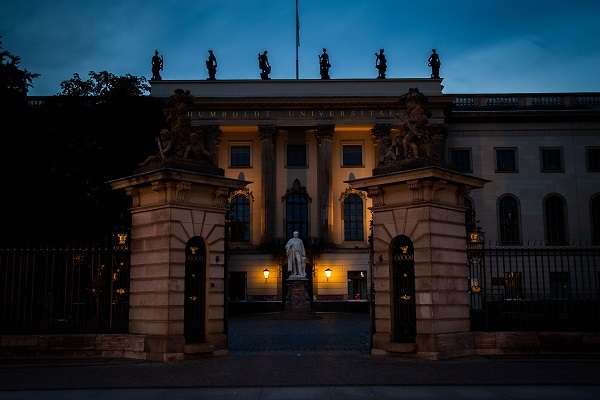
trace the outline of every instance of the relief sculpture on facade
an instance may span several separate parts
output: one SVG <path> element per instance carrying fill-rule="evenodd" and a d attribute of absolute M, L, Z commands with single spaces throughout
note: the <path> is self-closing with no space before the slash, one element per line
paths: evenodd
<path fill-rule="evenodd" d="M 172 168 L 183 169 L 219 175 L 224 175 L 223 170 L 215 165 L 218 141 L 220 132 L 218 127 L 209 126 L 201 127 L 192 127 L 188 112 L 193 104 L 193 97 L 190 92 L 178 89 L 170 98 L 164 110 L 166 127 L 162 129 L 156 139 L 158 153 L 149 157 L 138 167 L 138 172 L 164 168 Z"/>
<path fill-rule="evenodd" d="M 444 159 L 443 155 L 445 135 L 444 126 L 429 123 L 430 113 L 427 107 L 427 98 L 416 89 L 410 89 L 408 93 L 402 97 L 402 101 L 405 108 L 405 117 L 401 119 L 400 124 L 377 124 L 372 130 L 378 149 L 378 164 L 372 173 L 376 175 L 403 170 L 429 166 L 442 166 Z"/>

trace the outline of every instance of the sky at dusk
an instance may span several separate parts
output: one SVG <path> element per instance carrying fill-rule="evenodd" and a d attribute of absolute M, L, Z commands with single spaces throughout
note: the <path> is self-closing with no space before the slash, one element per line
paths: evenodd
<path fill-rule="evenodd" d="M 432 47 L 438 49 L 442 59 L 442 74 L 446 93 L 584 91 L 600 91 L 600 0 L 447 0 L 412 1 L 394 0 L 300 0 L 301 45 L 300 50 L 300 78 L 319 78 L 318 55 L 324 46 L 330 54 L 332 78 L 376 78 L 374 52 L 385 47 L 388 60 L 388 78 L 427 77 L 429 72 L 426 61 Z M 60 83 L 76 72 L 83 76 L 91 70 L 150 76 L 150 59 L 155 48 L 165 55 L 164 79 L 206 79 L 205 61 L 209 47 L 214 50 L 219 62 L 218 79 L 258 79 L 257 52 L 268 48 L 273 80 L 295 77 L 295 0 L 228 0 L 162 1 L 3 0 L 0 4 L 0 31 L 4 48 L 22 57 L 22 65 L 30 71 L 40 73 L 42 78 L 35 80 L 30 95 L 52 95 L 57 93 Z"/>

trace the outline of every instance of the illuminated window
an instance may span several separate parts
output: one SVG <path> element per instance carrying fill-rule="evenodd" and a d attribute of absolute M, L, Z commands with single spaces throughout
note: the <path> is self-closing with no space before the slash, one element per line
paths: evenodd
<path fill-rule="evenodd" d="M 248 196 L 242 195 L 236 195 L 231 201 L 231 208 L 230 217 L 231 221 L 230 225 L 231 229 L 231 241 L 236 242 L 246 242 L 250 240 L 250 202 Z"/>
<path fill-rule="evenodd" d="M 344 200 L 344 241 L 364 241 L 363 215 L 363 202 L 361 197 L 356 194 L 348 194 Z"/>

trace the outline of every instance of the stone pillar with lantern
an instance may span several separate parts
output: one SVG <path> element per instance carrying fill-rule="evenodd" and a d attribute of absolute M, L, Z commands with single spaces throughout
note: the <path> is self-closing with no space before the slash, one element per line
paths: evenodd
<path fill-rule="evenodd" d="M 447 169 L 444 164 L 444 136 L 443 113 L 438 110 L 429 111 L 426 98 L 414 88 L 401 100 L 406 110 L 406 120 L 385 131 L 386 135 L 375 135 L 379 141 L 379 162 L 371 177 L 355 179 L 347 182 L 352 188 L 365 191 L 372 200 L 372 267 L 374 295 L 372 353 L 413 353 L 426 358 L 442 358 L 464 354 L 469 347 L 469 308 L 467 252 L 464 197 L 466 191 L 483 187 L 486 180 Z"/>
<path fill-rule="evenodd" d="M 144 335 L 144 349 L 147 359 L 168 361 L 199 353 L 218 353 L 226 350 L 225 316 L 225 219 L 227 200 L 230 193 L 243 188 L 248 182 L 224 177 L 223 171 L 214 165 L 215 135 L 191 128 L 186 109 L 193 104 L 193 99 L 187 92 L 179 91 L 170 98 L 165 111 L 170 124 L 157 138 L 159 152 L 142 163 L 133 175 L 112 181 L 112 190 L 124 190 L 132 200 L 130 305 L 129 316 L 129 334 Z"/>

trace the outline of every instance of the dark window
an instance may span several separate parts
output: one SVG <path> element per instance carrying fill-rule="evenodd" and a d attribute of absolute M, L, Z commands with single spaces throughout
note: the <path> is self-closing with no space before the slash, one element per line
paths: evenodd
<path fill-rule="evenodd" d="M 516 149 L 512 148 L 502 148 L 500 149 L 496 149 L 496 172 L 517 172 L 517 154 Z"/>
<path fill-rule="evenodd" d="M 471 199 L 466 196 L 464 200 L 465 210 L 465 219 L 466 235 L 469 239 L 469 235 L 477 229 L 476 220 L 475 210 Z"/>
<path fill-rule="evenodd" d="M 596 245 L 600 245 L 600 193 L 593 196 L 591 200 L 590 210 L 591 214 L 592 234 L 592 244 Z"/>
<path fill-rule="evenodd" d="M 286 198 L 286 231 L 287 239 L 292 237 L 294 231 L 298 231 L 300 238 L 306 241 L 308 237 L 308 202 L 306 196 L 302 194 L 289 194 Z"/>
<path fill-rule="evenodd" d="M 302 144 L 303 145 L 299 145 L 287 144 L 287 167 L 307 167 L 306 152 L 306 145 Z"/>
<path fill-rule="evenodd" d="M 561 148 L 542 148 L 541 152 L 542 172 L 564 172 L 563 163 L 563 156 Z"/>
<path fill-rule="evenodd" d="M 498 215 L 499 221 L 498 221 L 500 237 L 500 242 L 505 245 L 518 244 L 521 242 L 520 235 L 520 214 L 517 199 L 511 195 L 505 195 L 499 200 L 498 209 Z"/>
<path fill-rule="evenodd" d="M 588 172 L 600 172 L 600 147 L 598 148 L 587 148 L 586 150 L 587 168 Z"/>
<path fill-rule="evenodd" d="M 456 170 L 460 172 L 472 172 L 471 157 L 471 149 L 450 149 L 450 162 L 452 167 Z"/>
<path fill-rule="evenodd" d="M 243 195 L 238 195 L 233 198 L 231 202 L 231 211 L 230 215 L 231 223 L 230 222 L 231 230 L 231 241 L 236 242 L 250 241 L 250 202 L 248 197 Z"/>
<path fill-rule="evenodd" d="M 342 145 L 342 165 L 346 167 L 351 166 L 362 166 L 362 145 Z"/>
<path fill-rule="evenodd" d="M 250 167 L 251 163 L 250 158 L 250 146 L 245 145 L 243 146 L 230 146 L 230 163 L 231 167 Z"/>
<path fill-rule="evenodd" d="M 523 295 L 522 290 L 522 276 L 520 272 L 504 272 L 504 298 L 507 300 L 511 300 L 522 299 Z"/>
<path fill-rule="evenodd" d="M 568 299 L 570 296 L 570 277 L 568 272 L 550 272 L 549 278 L 550 282 L 550 290 L 551 298 L 556 299 Z"/>
<path fill-rule="evenodd" d="M 367 299 L 367 282 L 366 271 L 348 271 L 348 299 L 353 300 L 360 300 Z"/>
<path fill-rule="evenodd" d="M 349 241 L 364 241 L 363 216 L 363 205 L 362 198 L 356 194 L 349 194 L 344 200 L 344 240 Z"/>
<path fill-rule="evenodd" d="M 228 293 L 230 301 L 244 301 L 247 297 L 246 293 L 247 281 L 247 272 L 237 272 L 229 272 L 229 282 Z"/>
<path fill-rule="evenodd" d="M 567 239 L 566 230 L 567 226 L 566 221 L 566 212 L 564 199 L 558 195 L 548 195 L 544 201 L 545 227 L 546 245 L 563 245 L 567 244 Z"/>

